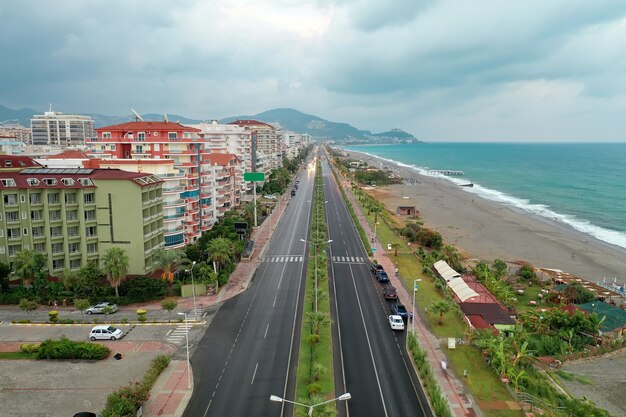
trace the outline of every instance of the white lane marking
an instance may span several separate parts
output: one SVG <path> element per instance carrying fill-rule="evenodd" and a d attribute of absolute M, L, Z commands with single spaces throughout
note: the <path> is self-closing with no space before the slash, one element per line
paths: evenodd
<path fill-rule="evenodd" d="M 277 297 L 276 295 L 272 306 L 274 308 L 276 303 Z"/>
<path fill-rule="evenodd" d="M 258 361 L 257 363 L 252 377 L 251 384 L 251 386 L 254 382 L 254 381 L 256 374 L 258 366 Z"/>
<path fill-rule="evenodd" d="M 166 334 L 166 336 L 170 336 L 168 335 L 173 331 L 170 329 Z"/>
<path fill-rule="evenodd" d="M 268 322 L 264 336 L 264 340 L 266 338 L 268 331 L 269 327 L 269 323 Z"/>

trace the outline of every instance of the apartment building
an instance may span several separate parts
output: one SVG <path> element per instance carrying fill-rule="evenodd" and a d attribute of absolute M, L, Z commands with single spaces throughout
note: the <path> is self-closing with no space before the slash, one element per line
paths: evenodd
<path fill-rule="evenodd" d="M 111 169 L 65 169 L 36 167 L 12 171 L 0 170 L 0 261 L 11 264 L 16 253 L 23 249 L 33 249 L 47 256 L 49 275 L 60 276 L 66 268 L 74 272 L 91 260 L 100 263 L 102 255 L 111 247 L 118 247 L 125 250 L 129 258 L 129 274 L 145 274 L 151 270 L 153 262 L 152 256 L 164 243 L 162 204 L 162 181 L 154 175 L 128 172 Z"/>
<path fill-rule="evenodd" d="M 94 136 L 94 122 L 92 118 L 88 116 L 63 114 L 63 113 L 50 110 L 42 115 L 34 115 L 31 120 L 32 142 L 33 145 L 45 145 L 74 146 L 84 144 L 86 139 Z"/>
<path fill-rule="evenodd" d="M 279 136 L 276 128 L 266 123 L 254 120 L 238 120 L 230 123 L 230 124 L 239 126 L 251 131 L 256 138 L 256 145 L 253 144 L 253 149 L 256 155 L 257 159 L 260 159 L 259 154 L 263 154 L 266 158 L 266 164 L 261 167 L 257 166 L 256 172 L 263 172 L 269 175 L 272 170 L 282 166 L 282 161 Z"/>
<path fill-rule="evenodd" d="M 214 183 L 212 187 L 208 187 L 203 190 L 203 198 L 210 198 L 214 203 L 212 207 L 202 208 L 202 216 L 217 218 L 222 217 L 226 211 L 227 211 L 240 204 L 241 198 L 241 194 L 240 185 L 243 180 L 243 173 L 238 159 L 236 155 L 227 153 L 209 153 L 202 156 L 203 159 L 202 172 L 210 172 L 210 177 L 214 178 Z"/>

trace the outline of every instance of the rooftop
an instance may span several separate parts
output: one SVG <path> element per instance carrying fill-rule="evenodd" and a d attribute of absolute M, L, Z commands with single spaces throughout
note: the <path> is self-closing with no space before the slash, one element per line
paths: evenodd
<path fill-rule="evenodd" d="M 122 131 L 154 131 L 177 132 L 201 132 L 201 130 L 175 122 L 153 121 L 133 121 L 121 124 L 107 126 L 95 129 L 97 132 Z"/>

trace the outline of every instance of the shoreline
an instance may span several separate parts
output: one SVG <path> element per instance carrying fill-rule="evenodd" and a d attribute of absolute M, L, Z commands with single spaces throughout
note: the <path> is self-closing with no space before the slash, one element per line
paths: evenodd
<path fill-rule="evenodd" d="M 362 152 L 343 150 L 352 158 L 367 159 L 371 157 L 394 169 L 401 177 L 416 179 L 420 184 L 403 184 L 383 186 L 369 191 L 393 213 L 398 205 L 415 205 L 425 226 L 439 232 L 447 243 L 454 245 L 463 254 L 469 257 L 487 260 L 501 259 L 508 262 L 525 261 L 536 267 L 558 269 L 593 282 L 614 277 L 620 282 L 624 282 L 626 271 L 626 249 L 610 244 L 565 224 L 510 206 L 488 200 L 447 180 L 422 175 L 413 170 Z"/>

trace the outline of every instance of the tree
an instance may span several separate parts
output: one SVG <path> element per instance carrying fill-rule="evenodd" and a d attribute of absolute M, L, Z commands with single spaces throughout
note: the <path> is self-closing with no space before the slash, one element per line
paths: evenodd
<path fill-rule="evenodd" d="M 441 301 L 434 302 L 431 306 L 431 310 L 437 314 L 439 314 L 439 325 L 443 325 L 443 315 L 449 311 L 450 311 L 452 307 L 449 302 L 448 302 L 444 300 L 439 300 Z"/>
<path fill-rule="evenodd" d="M 170 296 L 172 292 L 172 286 L 174 279 L 174 272 L 180 265 L 185 267 L 190 264 L 190 260 L 185 257 L 183 252 L 178 250 L 166 250 L 162 248 L 154 253 L 153 259 L 154 261 L 153 266 L 154 270 L 162 270 L 161 278 L 167 283 L 168 293 Z"/>
<path fill-rule="evenodd" d="M 9 287 L 9 280 L 8 278 L 11 272 L 10 266 L 2 262 L 0 262 L 0 292 L 4 292 L 8 291 Z"/>
<path fill-rule="evenodd" d="M 444 260 L 454 269 L 458 271 L 463 269 L 461 263 L 461 257 L 458 251 L 454 246 L 448 245 L 444 245 L 441 249 L 441 254 Z"/>
<path fill-rule="evenodd" d="M 87 298 L 99 296 L 100 283 L 103 273 L 94 261 L 89 261 L 87 264 L 82 266 L 77 273 L 74 288 L 75 295 L 79 295 Z"/>
<path fill-rule="evenodd" d="M 119 297 L 118 287 L 125 280 L 129 266 L 129 259 L 124 250 L 117 247 L 113 247 L 107 250 L 103 258 L 103 268 L 107 275 L 107 278 L 112 287 L 114 288 L 116 297 Z"/>
<path fill-rule="evenodd" d="M 45 269 L 46 263 L 46 259 L 44 255 L 29 249 L 24 249 L 17 252 L 15 256 L 14 263 L 15 273 L 22 279 L 22 283 L 26 286 L 31 285 L 34 279 L 42 274 Z"/>
<path fill-rule="evenodd" d="M 533 280 L 536 278 L 533 267 L 530 265 L 523 265 L 519 270 L 518 275 L 524 279 L 524 280 L 529 281 Z"/>
<path fill-rule="evenodd" d="M 70 269 L 65 269 L 61 277 L 61 282 L 65 290 L 68 291 L 73 287 L 75 281 L 75 277 L 73 273 L 72 273 Z"/>
<path fill-rule="evenodd" d="M 399 243 L 392 243 L 391 245 L 394 250 L 394 256 L 397 257 L 398 255 L 398 253 Z"/>
<path fill-rule="evenodd" d="M 74 301 L 74 305 L 76 309 L 80 311 L 81 315 L 82 316 L 84 312 L 89 306 L 90 305 L 89 300 L 85 299 L 75 299 Z"/>
<path fill-rule="evenodd" d="M 497 277 L 501 278 L 506 276 L 508 269 L 508 268 L 507 264 L 503 261 L 499 259 L 495 259 L 497 260 L 494 260 L 491 266 L 491 270 Z"/>
<path fill-rule="evenodd" d="M 38 306 L 37 302 L 33 300 L 25 299 L 24 298 L 20 300 L 19 304 L 19 308 L 24 311 L 28 312 L 36 310 Z"/>
<path fill-rule="evenodd" d="M 161 305 L 162 309 L 168 311 L 168 321 L 171 321 L 171 312 L 177 307 L 178 303 L 176 299 L 172 298 L 167 298 L 163 300 L 162 299 Z"/>
<path fill-rule="evenodd" d="M 331 321 L 327 313 L 320 311 L 314 311 L 312 312 L 308 312 L 306 315 L 305 323 L 311 326 L 311 332 L 314 334 L 319 334 L 321 329 L 330 326 Z"/>
<path fill-rule="evenodd" d="M 571 283 L 563 290 L 562 294 L 564 301 L 568 304 L 582 304 L 594 301 L 596 297 L 593 293 L 585 288 L 579 283 Z"/>
<path fill-rule="evenodd" d="M 207 246 L 208 256 L 209 260 L 215 261 L 217 264 L 217 269 L 219 270 L 221 266 L 228 262 L 232 259 L 233 251 L 232 246 L 232 242 L 228 239 L 219 237 L 210 241 Z"/>

